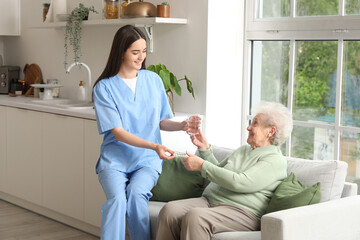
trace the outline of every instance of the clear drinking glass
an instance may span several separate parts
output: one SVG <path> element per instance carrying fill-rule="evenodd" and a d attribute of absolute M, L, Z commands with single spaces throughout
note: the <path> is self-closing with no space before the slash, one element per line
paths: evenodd
<path fill-rule="evenodd" d="M 189 116 L 187 120 L 188 122 L 188 129 L 187 133 L 190 135 L 194 135 L 199 133 L 199 130 L 201 126 L 201 122 L 202 120 L 200 115 L 199 114 L 195 114 L 190 116 Z"/>

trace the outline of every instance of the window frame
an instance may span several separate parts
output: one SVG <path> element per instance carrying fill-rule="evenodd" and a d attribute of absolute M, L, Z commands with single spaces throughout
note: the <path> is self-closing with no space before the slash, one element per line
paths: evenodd
<path fill-rule="evenodd" d="M 311 123 L 303 121 L 294 120 L 294 126 L 300 126 L 316 128 L 321 128 L 334 130 L 334 158 L 340 160 L 340 137 L 342 131 L 348 131 L 356 133 L 360 133 L 360 128 L 345 126 L 341 126 L 341 101 L 342 83 L 343 61 L 343 49 L 344 41 L 351 40 L 360 40 L 360 27 L 358 23 L 360 20 L 360 15 L 344 15 L 345 0 L 339 0 L 339 15 L 337 16 L 295 17 L 295 0 L 291 0 L 291 10 L 290 17 L 274 18 L 256 18 L 258 5 L 258 0 L 246 1 L 245 21 L 244 48 L 243 102 L 241 143 L 245 145 L 248 134 L 246 128 L 253 116 L 250 115 L 251 83 L 251 68 L 252 42 L 255 41 L 277 40 L 290 42 L 289 70 L 288 93 L 288 108 L 292 113 L 293 107 L 293 86 L 295 74 L 295 47 L 296 41 L 307 40 L 336 40 L 338 43 L 338 49 L 337 68 L 342 70 L 337 72 L 336 87 L 336 97 L 335 120 L 335 124 L 321 123 Z M 286 156 L 291 156 L 291 137 L 286 143 Z"/>

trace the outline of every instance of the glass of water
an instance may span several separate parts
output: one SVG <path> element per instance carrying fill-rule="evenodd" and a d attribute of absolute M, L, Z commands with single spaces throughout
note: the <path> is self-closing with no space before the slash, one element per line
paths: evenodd
<path fill-rule="evenodd" d="M 189 116 L 187 120 L 188 122 L 188 128 L 187 133 L 190 135 L 194 135 L 199 133 L 199 130 L 201 126 L 201 122 L 202 120 L 200 115 L 199 114 L 195 114 L 190 116 Z"/>

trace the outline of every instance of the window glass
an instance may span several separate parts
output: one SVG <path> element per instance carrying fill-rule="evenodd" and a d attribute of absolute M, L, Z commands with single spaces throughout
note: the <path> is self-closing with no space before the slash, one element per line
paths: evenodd
<path fill-rule="evenodd" d="M 334 141 L 334 131 L 329 129 L 297 126 L 294 126 L 292 134 L 292 138 L 291 155 L 292 157 L 308 159 L 326 160 L 330 160 L 334 159 L 334 145 L 333 147 Z"/>
<path fill-rule="evenodd" d="M 338 15 L 339 0 L 297 0 L 296 3 L 296 16 L 314 16 L 333 15 Z"/>
<path fill-rule="evenodd" d="M 345 14 L 348 15 L 356 15 L 360 14 L 360 1 L 358 0 L 345 0 Z"/>
<path fill-rule="evenodd" d="M 290 15 L 291 6 L 290 4 L 290 0 L 259 0 L 258 3 L 259 8 L 258 9 L 258 18 L 265 18 L 284 17 L 289 17 Z"/>
<path fill-rule="evenodd" d="M 252 99 L 251 106 L 262 100 L 279 102 L 287 106 L 287 94 L 289 70 L 289 41 L 253 41 L 252 74 L 252 88 L 251 93 Z"/>
<path fill-rule="evenodd" d="M 332 79 L 336 79 L 337 55 L 337 41 L 296 41 L 295 64 L 294 94 L 293 103 L 293 117 L 295 120 L 306 121 L 320 121 L 329 123 L 333 123 L 334 113 L 335 112 L 330 100 L 332 93 L 336 93 L 335 91 L 331 91 L 330 86 Z"/>
<path fill-rule="evenodd" d="M 353 133 L 344 131 L 341 132 L 340 147 L 340 160 L 344 161 L 348 163 L 348 176 L 356 177 L 360 177 L 360 134 Z"/>
<path fill-rule="evenodd" d="M 347 126 L 360 127 L 360 41 L 345 41 L 344 44 L 343 72 L 342 87 L 342 93 L 341 124 Z M 333 80 L 333 86 L 335 83 Z"/>

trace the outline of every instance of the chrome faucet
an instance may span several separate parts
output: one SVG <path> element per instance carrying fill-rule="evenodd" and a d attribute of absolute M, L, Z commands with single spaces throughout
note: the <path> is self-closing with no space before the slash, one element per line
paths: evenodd
<path fill-rule="evenodd" d="M 91 71 L 89 67 L 89 66 L 84 63 L 80 62 L 76 62 L 72 63 L 67 69 L 66 72 L 68 75 L 72 67 L 74 67 L 76 65 L 84 66 L 87 69 L 88 73 L 88 90 L 86 94 L 87 98 L 88 101 L 91 102 Z"/>

